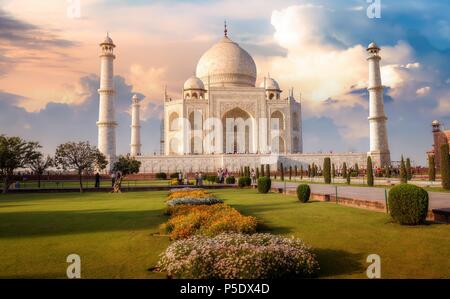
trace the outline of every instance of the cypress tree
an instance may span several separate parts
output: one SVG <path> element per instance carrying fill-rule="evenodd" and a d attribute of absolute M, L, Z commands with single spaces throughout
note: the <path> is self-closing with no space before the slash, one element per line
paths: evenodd
<path fill-rule="evenodd" d="M 406 161 L 406 167 L 407 179 L 408 181 L 412 179 L 412 172 L 410 158 L 407 158 Z"/>
<path fill-rule="evenodd" d="M 260 169 L 261 167 L 261 176 L 263 176 L 264 178 L 265 174 L 264 169 L 264 165 L 261 165 Z"/>
<path fill-rule="evenodd" d="M 333 178 L 336 177 L 336 172 L 335 165 L 333 162 L 332 167 L 332 176 Z"/>
<path fill-rule="evenodd" d="M 284 170 L 283 163 L 280 163 L 281 176 L 281 180 L 284 181 Z"/>
<path fill-rule="evenodd" d="M 442 183 L 442 187 L 447 190 L 450 189 L 450 165 L 449 146 L 447 142 L 446 144 L 442 145 L 440 149 L 441 156 L 440 161 L 441 177 Z"/>
<path fill-rule="evenodd" d="M 434 155 L 430 155 L 428 158 L 429 166 L 428 174 L 430 182 L 431 181 L 435 181 L 436 177 L 435 156 L 434 158 Z"/>
<path fill-rule="evenodd" d="M 301 165 L 300 171 L 300 175 L 302 181 L 303 179 L 303 165 Z"/>
<path fill-rule="evenodd" d="M 270 178 L 271 175 L 270 170 L 270 165 L 268 164 L 266 164 L 266 173 L 265 171 L 266 176 Z"/>
<path fill-rule="evenodd" d="M 407 183 L 408 179 L 407 176 L 407 172 L 405 162 L 402 154 L 401 158 L 400 173 L 400 179 L 401 183 Z"/>
<path fill-rule="evenodd" d="M 368 186 L 374 186 L 374 179 L 373 170 L 372 161 L 370 156 L 368 156 L 367 159 L 367 182 Z"/>
<path fill-rule="evenodd" d="M 289 166 L 289 179 L 291 182 L 292 178 L 292 166 Z"/>
<path fill-rule="evenodd" d="M 298 175 L 298 169 L 297 165 L 295 165 L 294 170 L 294 176 L 297 177 Z"/>
<path fill-rule="evenodd" d="M 312 171 L 311 167 L 311 166 L 312 165 L 308 164 L 308 177 L 312 177 L 311 169 Z"/>
<path fill-rule="evenodd" d="M 260 168 L 256 167 L 256 178 L 258 179 L 260 176 L 259 169 Z"/>
<path fill-rule="evenodd" d="M 347 176 L 347 166 L 345 162 L 343 163 L 342 174 L 343 178 L 346 178 Z"/>
<path fill-rule="evenodd" d="M 347 170 L 345 176 L 347 184 L 350 185 L 351 183 L 351 178 L 350 171 L 351 171 L 349 168 L 348 172 Z"/>
<path fill-rule="evenodd" d="M 386 178 L 390 178 L 391 174 L 390 167 L 389 165 L 385 165 L 384 170 L 384 175 Z"/>
<path fill-rule="evenodd" d="M 357 174 L 358 177 L 359 173 L 359 167 L 358 163 L 355 163 L 355 167 L 354 165 L 355 169 L 355 170 Z"/>
<path fill-rule="evenodd" d="M 244 176 L 244 173 L 243 168 L 241 165 L 239 175 L 242 176 Z"/>
<path fill-rule="evenodd" d="M 323 173 L 324 181 L 326 184 L 330 184 L 331 182 L 331 160 L 329 157 L 325 157 L 327 158 L 324 158 L 323 167 Z"/>

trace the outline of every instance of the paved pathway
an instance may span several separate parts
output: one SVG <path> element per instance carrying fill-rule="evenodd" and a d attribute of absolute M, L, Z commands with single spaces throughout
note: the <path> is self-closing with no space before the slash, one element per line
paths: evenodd
<path fill-rule="evenodd" d="M 337 186 L 338 196 L 346 197 L 347 198 L 360 199 L 372 201 L 380 201 L 384 203 L 385 199 L 385 189 L 377 187 L 367 187 L 345 186 Z M 450 193 L 440 192 L 428 192 L 430 200 L 429 203 L 429 209 L 442 208 L 450 208 Z M 332 185 L 318 184 L 309 184 L 311 188 L 311 193 L 324 194 L 335 194 L 336 190 L 336 186 Z M 295 189 L 299 183 L 295 182 L 286 182 L 286 189 Z M 273 187 L 278 188 L 283 188 L 285 183 L 281 182 L 273 182 Z"/>

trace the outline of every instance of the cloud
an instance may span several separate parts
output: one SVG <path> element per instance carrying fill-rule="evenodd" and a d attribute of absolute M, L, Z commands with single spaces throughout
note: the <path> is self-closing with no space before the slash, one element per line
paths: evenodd
<path fill-rule="evenodd" d="M 416 90 L 416 94 L 419 96 L 423 96 L 429 93 L 431 89 L 431 87 L 427 86 L 420 88 Z"/>

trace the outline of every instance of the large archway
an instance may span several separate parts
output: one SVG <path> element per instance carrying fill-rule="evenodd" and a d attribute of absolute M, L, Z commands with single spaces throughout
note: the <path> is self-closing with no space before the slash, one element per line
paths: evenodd
<path fill-rule="evenodd" d="M 254 131 L 253 119 L 249 113 L 245 111 L 238 107 L 228 110 L 222 117 L 223 131 L 223 149 L 224 153 L 253 153 L 253 129 Z"/>

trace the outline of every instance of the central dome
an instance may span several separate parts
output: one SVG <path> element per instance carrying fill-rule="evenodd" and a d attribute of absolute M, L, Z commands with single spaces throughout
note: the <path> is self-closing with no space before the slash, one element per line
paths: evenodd
<path fill-rule="evenodd" d="M 243 49 L 236 43 L 235 43 L 226 36 L 204 53 L 197 64 L 196 74 L 206 85 L 208 82 L 208 76 L 210 85 L 214 87 L 228 87 L 241 86 L 254 87 L 255 85 L 257 72 L 255 62 L 248 52 Z"/>

